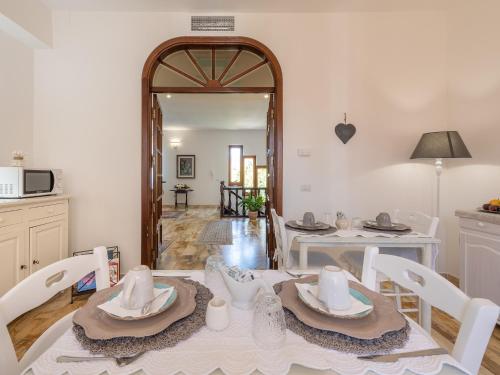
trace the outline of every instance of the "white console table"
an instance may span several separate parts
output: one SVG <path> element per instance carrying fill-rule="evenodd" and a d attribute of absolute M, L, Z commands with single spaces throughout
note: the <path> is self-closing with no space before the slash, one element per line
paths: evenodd
<path fill-rule="evenodd" d="M 0 199 L 0 296 L 30 274 L 56 261 L 68 257 L 68 208 L 69 196 L 65 195 L 19 199 Z"/>
<path fill-rule="evenodd" d="M 500 306 L 500 214 L 487 213 L 479 212 L 475 210 L 456 210 L 455 215 L 459 217 L 460 233 L 459 231 L 460 249 L 460 287 L 465 293 L 471 297 L 488 298 Z"/>

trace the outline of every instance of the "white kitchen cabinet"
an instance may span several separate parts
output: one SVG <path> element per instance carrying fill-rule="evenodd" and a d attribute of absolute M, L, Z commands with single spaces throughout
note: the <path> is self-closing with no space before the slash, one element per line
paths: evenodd
<path fill-rule="evenodd" d="M 48 197 L 0 200 L 0 296 L 10 289 L 24 278 L 37 270 L 68 256 L 68 214 L 69 196 L 52 196 Z"/>
<path fill-rule="evenodd" d="M 0 228 L 0 296 L 19 282 L 29 274 L 29 265 L 28 267 L 29 255 L 25 243 L 25 237 L 24 228 L 20 225 L 15 225 L 15 226 Z"/>
<path fill-rule="evenodd" d="M 460 217 L 460 288 L 468 295 L 472 297 L 487 298 L 500 305 L 500 215 L 473 211 L 457 211 L 456 215 Z"/>
<path fill-rule="evenodd" d="M 30 254 L 31 272 L 34 272 L 67 256 L 67 226 L 66 221 L 63 217 L 57 220 L 30 228 Z"/>

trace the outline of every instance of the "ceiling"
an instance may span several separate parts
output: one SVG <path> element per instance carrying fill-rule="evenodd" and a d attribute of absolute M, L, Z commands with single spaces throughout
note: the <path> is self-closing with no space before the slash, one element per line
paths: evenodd
<path fill-rule="evenodd" d="M 246 130 L 265 129 L 269 99 L 265 98 L 264 94 L 171 94 L 171 98 L 167 98 L 167 94 L 158 94 L 159 101 L 163 115 L 163 127 L 167 130 L 205 130 L 209 129 L 228 130 Z"/>
<path fill-rule="evenodd" d="M 127 0 L 42 0 L 45 4 L 54 9 L 63 10 L 106 11 L 141 11 L 145 12 L 154 11 L 189 12 L 313 12 L 371 11 L 397 11 L 420 10 L 437 10 L 446 9 L 453 4 L 454 0 L 306 0 L 251 0 Z"/>

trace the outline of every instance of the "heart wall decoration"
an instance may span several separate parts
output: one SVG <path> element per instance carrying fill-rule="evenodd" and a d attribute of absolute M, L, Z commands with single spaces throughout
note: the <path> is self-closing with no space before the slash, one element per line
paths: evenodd
<path fill-rule="evenodd" d="M 354 136 L 356 132 L 356 128 L 353 124 L 347 123 L 347 120 L 346 113 L 344 113 L 344 123 L 340 123 L 335 126 L 335 132 L 338 138 L 345 144 Z"/>

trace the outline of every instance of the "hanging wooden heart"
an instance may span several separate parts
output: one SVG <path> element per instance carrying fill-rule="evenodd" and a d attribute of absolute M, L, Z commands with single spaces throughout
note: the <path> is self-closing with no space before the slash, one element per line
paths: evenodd
<path fill-rule="evenodd" d="M 356 127 L 352 124 L 346 122 L 346 114 L 344 114 L 344 123 L 340 123 L 335 126 L 335 132 L 339 139 L 345 144 L 355 135 L 356 131 Z"/>

